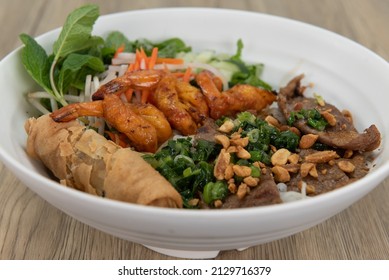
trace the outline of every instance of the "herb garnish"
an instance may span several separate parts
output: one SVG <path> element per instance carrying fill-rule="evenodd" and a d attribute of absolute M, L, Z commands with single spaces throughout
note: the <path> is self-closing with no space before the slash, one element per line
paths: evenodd
<path fill-rule="evenodd" d="M 272 153 L 270 147 L 271 144 L 278 149 L 285 148 L 291 151 L 295 151 L 298 146 L 300 137 L 288 130 L 284 131 L 281 131 L 259 118 L 249 112 L 243 112 L 238 114 L 234 122 L 235 125 L 234 132 L 242 128 L 241 137 L 249 137 L 249 143 L 246 148 L 251 155 L 250 162 L 260 161 L 266 164 L 270 164 L 270 160 Z"/>
<path fill-rule="evenodd" d="M 305 120 L 309 126 L 320 131 L 324 130 L 328 124 L 329 123 L 325 120 L 317 109 L 308 109 L 310 110 L 304 109 L 299 110 L 301 111 L 295 111 L 291 112 L 289 117 L 287 120 L 288 125 L 293 125 L 293 123 L 297 120 Z"/>
<path fill-rule="evenodd" d="M 201 139 L 193 140 L 189 137 L 187 138 L 180 138 L 168 141 L 167 145 L 154 155 L 148 154 L 142 157 L 148 162 L 175 187 L 182 197 L 186 208 L 194 208 L 187 203 L 193 198 L 198 197 L 198 193 L 203 191 L 205 185 L 216 180 L 213 175 L 214 161 L 216 157 L 220 152 L 221 146 L 213 142 Z"/>
<path fill-rule="evenodd" d="M 107 36 L 105 46 L 113 55 L 116 50 L 119 46 L 124 46 L 126 52 L 134 52 L 138 49 L 143 49 L 147 55 L 151 55 L 152 49 L 156 47 L 158 50 L 158 57 L 176 57 L 178 53 L 190 52 L 192 49 L 191 47 L 186 45 L 184 41 L 178 38 L 170 38 L 160 42 L 155 42 L 145 39 L 138 39 L 134 41 L 130 41 L 126 36 L 119 31 L 113 31 Z"/>
<path fill-rule="evenodd" d="M 272 87 L 260 78 L 262 74 L 265 65 L 261 63 L 257 64 L 247 64 L 241 59 L 243 47 L 243 43 L 240 38 L 237 42 L 237 50 L 235 55 L 231 56 L 232 57 L 226 61 L 235 64 L 239 67 L 240 71 L 233 74 L 229 83 L 230 88 L 231 87 L 237 84 L 247 84 L 263 88 L 267 90 L 272 90 Z"/>
<path fill-rule="evenodd" d="M 69 14 L 58 38 L 53 45 L 53 53 L 49 57 L 45 51 L 33 38 L 26 34 L 21 34 L 20 37 L 25 46 L 22 51 L 22 61 L 26 69 L 33 79 L 49 93 L 63 106 L 68 105 L 63 96 L 71 86 L 80 87 L 79 81 L 85 80 L 86 74 L 101 72 L 105 69 L 104 64 L 100 56 L 100 52 L 95 50 L 104 43 L 102 38 L 91 35 L 92 29 L 95 22 L 99 15 L 99 9 L 97 5 L 84 5 Z"/>

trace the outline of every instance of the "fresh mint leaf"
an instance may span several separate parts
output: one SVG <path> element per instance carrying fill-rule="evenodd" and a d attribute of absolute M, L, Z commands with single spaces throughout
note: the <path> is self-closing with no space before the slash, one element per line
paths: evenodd
<path fill-rule="evenodd" d="M 133 51 L 131 44 L 127 38 L 124 34 L 118 31 L 114 31 L 110 33 L 109 33 L 105 41 L 105 47 L 110 48 L 114 50 L 118 49 L 120 46 L 124 45 L 125 47 L 124 51 Z"/>
<path fill-rule="evenodd" d="M 158 48 L 158 56 L 161 57 L 176 57 L 176 55 L 180 52 L 187 52 L 191 51 L 191 47 L 187 46 L 181 39 L 177 38 L 172 38 L 159 42 L 153 42 L 149 40 L 145 39 L 140 39 L 133 42 L 133 49 L 138 49 L 143 48 L 147 55 L 151 54 L 153 48 L 156 47 Z"/>
<path fill-rule="evenodd" d="M 260 78 L 263 70 L 264 65 L 262 64 L 257 64 L 253 65 L 250 65 L 246 66 L 246 71 L 237 72 L 232 75 L 230 82 L 230 86 L 233 86 L 237 84 L 248 84 L 254 86 L 263 88 L 267 90 L 272 90 L 272 87 Z"/>
<path fill-rule="evenodd" d="M 97 5 L 93 5 L 89 4 L 81 7 L 75 10 L 71 13 L 68 16 L 60 34 L 53 46 L 54 59 L 50 67 L 50 83 L 55 97 L 64 107 L 68 103 L 64 100 L 62 91 L 58 90 L 56 83 L 56 72 L 57 74 L 56 66 L 60 59 L 65 57 L 73 53 L 90 48 L 98 43 L 102 39 L 98 37 L 92 37 L 91 33 L 95 22 L 99 15 L 99 9 Z M 63 81 L 61 86 L 63 89 Z"/>
<path fill-rule="evenodd" d="M 57 41 L 53 44 L 53 51 L 55 55 L 55 61 L 58 61 L 61 57 L 65 57 L 71 53 L 79 51 L 90 47 L 95 44 L 94 39 L 93 40 L 91 34 L 93 26 L 99 15 L 99 9 L 97 5 L 85 5 L 75 10 L 68 16 Z"/>
<path fill-rule="evenodd" d="M 231 58 L 229 59 L 236 61 L 242 62 L 241 58 L 242 54 L 243 46 L 244 48 L 243 42 L 240 38 L 237 42 L 237 50 L 235 54 L 236 55 L 231 56 Z"/>
<path fill-rule="evenodd" d="M 254 64 L 250 65 L 245 63 L 242 59 L 242 53 L 244 45 L 240 38 L 237 42 L 237 52 L 226 61 L 232 63 L 239 67 L 240 71 L 233 74 L 229 83 L 230 88 L 231 87 L 237 84 L 248 84 L 254 86 L 263 88 L 267 90 L 272 90 L 272 87 L 261 79 L 262 74 L 264 66 L 263 64 Z"/>
<path fill-rule="evenodd" d="M 67 91 L 81 70 L 88 68 L 90 73 L 104 72 L 105 68 L 101 59 L 95 56 L 87 55 L 73 53 L 69 55 L 64 61 L 61 68 L 59 75 L 58 82 L 58 89 L 62 95 L 67 92 Z M 81 72 L 85 73 L 84 71 Z"/>
<path fill-rule="evenodd" d="M 124 51 L 127 52 L 134 52 L 134 49 L 132 44 L 127 38 L 124 34 L 118 31 L 114 31 L 110 33 L 109 33 L 105 41 L 105 45 L 104 46 L 101 50 L 101 55 L 105 63 L 110 64 L 113 57 L 115 53 L 118 48 L 124 45 Z"/>
<path fill-rule="evenodd" d="M 104 40 L 100 37 L 91 35 L 93 26 L 99 15 L 99 9 L 97 5 L 88 4 L 80 7 L 69 14 L 59 36 L 53 45 L 53 52 L 49 57 L 43 48 L 32 38 L 25 34 L 21 34 L 20 38 L 26 47 L 22 50 L 22 61 L 26 69 L 36 82 L 55 98 L 57 102 L 64 106 L 68 105 L 63 96 L 69 88 L 75 84 L 80 85 L 79 81 L 90 73 L 101 72 L 105 70 L 103 65 L 101 47 L 104 47 Z"/>
<path fill-rule="evenodd" d="M 21 40 L 25 46 L 22 50 L 21 54 L 22 62 L 25 68 L 32 78 L 44 89 L 48 92 L 52 94 L 52 90 L 50 84 L 49 72 L 50 66 L 50 61 L 45 51 L 35 40 L 35 39 L 26 34 L 21 34 L 20 37 Z"/>
<path fill-rule="evenodd" d="M 158 48 L 158 57 L 176 57 L 177 53 L 182 52 L 187 52 L 191 51 L 191 47 L 187 46 L 184 41 L 179 38 L 171 38 L 163 41 L 157 42 L 142 38 L 134 41 L 130 41 L 124 34 L 118 31 L 110 32 L 105 41 L 105 53 L 112 56 L 115 52 L 120 46 L 124 45 L 125 47 L 124 51 L 129 52 L 134 52 L 138 49 L 143 49 L 147 55 L 151 55 L 153 48 L 156 47 Z"/>
<path fill-rule="evenodd" d="M 181 39 L 177 38 L 171 38 L 156 44 L 156 47 L 158 47 L 158 53 L 160 57 L 174 57 L 180 52 L 187 52 L 191 51 L 191 47 L 187 46 Z"/>

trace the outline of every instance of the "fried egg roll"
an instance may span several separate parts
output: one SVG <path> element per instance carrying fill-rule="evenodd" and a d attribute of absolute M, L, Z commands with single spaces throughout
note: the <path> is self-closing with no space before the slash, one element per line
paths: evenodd
<path fill-rule="evenodd" d="M 182 208 L 182 199 L 180 195 L 170 183 L 142 158 L 140 154 L 128 148 L 122 148 L 91 129 L 88 129 L 77 121 L 58 123 L 52 120 L 49 115 L 44 115 L 38 118 L 31 118 L 26 121 L 25 128 L 28 135 L 26 150 L 28 155 L 41 161 L 59 180 L 61 184 L 95 195 L 121 201 L 145 205 L 175 208 Z"/>

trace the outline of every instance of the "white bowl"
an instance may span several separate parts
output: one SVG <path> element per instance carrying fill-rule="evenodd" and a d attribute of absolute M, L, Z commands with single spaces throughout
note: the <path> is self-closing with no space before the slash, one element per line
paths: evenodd
<path fill-rule="evenodd" d="M 220 52 L 235 53 L 236 42 L 240 37 L 244 43 L 243 57 L 247 61 L 265 63 L 264 80 L 277 88 L 299 73 L 306 73 L 305 82 L 314 82 L 314 90 L 322 95 L 327 101 L 352 112 L 358 129 L 361 130 L 375 123 L 382 134 L 382 143 L 374 167 L 366 177 L 341 189 L 309 199 L 280 205 L 234 210 L 190 210 L 164 209 L 130 204 L 96 197 L 65 187 L 50 179 L 41 164 L 30 159 L 25 152 L 26 135 L 23 128 L 24 121 L 30 116 L 31 109 L 23 95 L 36 87 L 23 68 L 20 58 L 20 48 L 13 52 L 0 62 L 0 95 L 2 107 L 0 114 L 1 125 L 0 156 L 5 165 L 28 187 L 50 203 L 76 219 L 98 229 L 124 239 L 139 243 L 165 254 L 184 257 L 214 257 L 221 250 L 244 248 L 279 239 L 307 229 L 327 219 L 343 210 L 364 196 L 389 175 L 389 155 L 387 134 L 389 130 L 389 111 L 387 107 L 389 103 L 389 63 L 367 49 L 343 37 L 325 30 L 299 22 L 278 17 L 255 13 L 231 10 L 192 8 L 175 8 L 133 11 L 99 17 L 93 33 L 102 36 L 113 30 L 120 30 L 131 39 L 142 38 L 157 40 L 179 36 L 196 50 L 212 49 Z M 60 30 L 55 30 L 39 37 L 38 41 L 49 50 Z"/>

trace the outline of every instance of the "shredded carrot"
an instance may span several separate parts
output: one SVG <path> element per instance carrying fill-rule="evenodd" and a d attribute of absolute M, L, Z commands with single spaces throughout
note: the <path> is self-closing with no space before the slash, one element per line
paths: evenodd
<path fill-rule="evenodd" d="M 183 72 L 174 72 L 171 74 L 178 78 L 183 78 L 185 73 Z"/>
<path fill-rule="evenodd" d="M 125 96 L 128 102 L 131 102 L 132 98 L 132 97 L 134 90 L 130 88 L 131 89 L 129 89 L 125 92 Z"/>
<path fill-rule="evenodd" d="M 113 57 L 113 58 L 117 58 L 119 54 L 123 52 L 125 48 L 125 45 L 123 44 L 119 46 L 115 52 L 114 56 Z"/>
<path fill-rule="evenodd" d="M 135 55 L 136 53 L 135 58 L 135 67 L 134 65 L 135 69 L 133 70 L 139 70 L 140 66 L 140 58 L 141 60 L 140 55 L 140 51 L 138 50 L 136 50 Z"/>
<path fill-rule="evenodd" d="M 144 50 L 143 49 L 142 47 L 139 52 L 139 60 L 140 68 L 143 69 L 148 69 L 148 58 Z"/>
<path fill-rule="evenodd" d="M 156 63 L 158 56 L 158 48 L 156 47 L 154 47 L 151 54 L 148 65 L 148 69 L 153 69 Z"/>
<path fill-rule="evenodd" d="M 184 82 L 189 82 L 191 77 L 192 71 L 191 67 L 188 67 L 185 72 L 182 79 L 183 79 Z"/>
<path fill-rule="evenodd" d="M 135 70 L 135 63 L 130 63 L 132 64 L 129 64 L 127 71 L 130 72 Z"/>
<path fill-rule="evenodd" d="M 147 56 L 143 48 L 141 46 L 140 50 L 140 54 L 142 58 L 147 58 Z"/>
<path fill-rule="evenodd" d="M 165 63 L 168 64 L 182 64 L 184 63 L 183 59 L 177 58 L 163 58 L 159 57 L 156 59 L 156 63 L 159 64 Z"/>
<path fill-rule="evenodd" d="M 140 65 L 139 52 L 137 49 L 135 55 L 135 60 L 133 64 L 131 65 L 134 65 L 130 68 L 133 68 L 129 71 L 133 71 L 138 70 L 140 69 Z"/>
<path fill-rule="evenodd" d="M 147 102 L 149 97 L 151 93 L 151 91 L 147 89 L 143 89 L 145 90 L 142 90 L 141 97 L 141 103 L 143 103 L 143 104 Z"/>
<path fill-rule="evenodd" d="M 164 58 L 158 57 L 158 48 L 154 47 L 149 58 L 143 48 L 137 49 L 135 52 L 135 61 L 129 65 L 127 71 L 130 72 L 135 71 L 141 69 L 154 69 L 155 64 L 164 64 L 166 71 L 170 72 L 166 65 L 169 64 L 183 64 L 185 60 L 178 58 Z M 148 102 L 152 91 L 148 89 L 141 90 L 136 92 L 130 89 L 125 92 L 126 99 L 130 103 L 135 92 L 137 102 L 146 103 Z M 193 73 L 191 68 L 187 68 L 185 72 L 172 73 L 185 81 L 189 81 Z"/>

